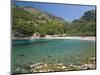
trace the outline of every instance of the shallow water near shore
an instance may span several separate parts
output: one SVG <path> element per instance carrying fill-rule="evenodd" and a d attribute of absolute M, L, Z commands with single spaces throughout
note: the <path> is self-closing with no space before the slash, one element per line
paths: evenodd
<path fill-rule="evenodd" d="M 43 62 L 46 63 L 54 64 L 59 63 L 70 64 L 74 64 L 78 65 L 76 64 L 86 63 L 87 61 L 87 59 L 95 57 L 95 41 L 80 40 L 66 39 L 39 39 L 35 40 L 13 40 L 12 43 L 13 44 L 12 47 L 12 71 L 14 67 L 14 66 L 21 65 L 25 65 L 39 63 Z"/>

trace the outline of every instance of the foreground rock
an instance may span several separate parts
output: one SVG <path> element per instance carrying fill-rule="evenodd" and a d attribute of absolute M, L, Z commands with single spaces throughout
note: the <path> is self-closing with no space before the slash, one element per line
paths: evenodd
<path fill-rule="evenodd" d="M 56 64 L 50 64 L 45 63 L 41 64 L 40 66 L 40 64 L 31 68 L 31 72 L 33 73 L 38 72 L 51 72 L 60 71 L 64 71 L 77 70 L 81 70 L 94 69 L 96 68 L 95 64 L 87 64 L 75 65 L 71 64 L 67 65 L 62 63 Z"/>
<path fill-rule="evenodd" d="M 14 73 L 32 73 L 45 72 L 52 72 L 65 71 L 70 71 L 83 70 L 87 70 L 92 69 L 90 70 L 95 69 L 96 69 L 96 62 L 95 58 L 91 58 L 87 61 L 85 62 L 87 63 L 75 64 L 71 64 L 57 63 L 53 64 L 41 62 L 42 63 L 37 63 L 24 66 L 20 65 L 22 66 L 16 66 L 14 70 Z"/>

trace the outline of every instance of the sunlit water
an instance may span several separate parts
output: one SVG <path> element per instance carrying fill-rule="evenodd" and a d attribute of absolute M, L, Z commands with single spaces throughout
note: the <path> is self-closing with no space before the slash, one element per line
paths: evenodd
<path fill-rule="evenodd" d="M 12 66 L 13 64 L 12 68 L 14 66 L 21 65 L 25 65 L 33 63 L 38 63 L 42 62 L 51 63 L 59 63 L 72 64 L 70 63 L 74 64 L 78 64 L 82 62 L 82 61 L 86 61 L 86 59 L 93 57 L 95 57 L 95 41 L 91 41 L 79 40 L 59 39 L 48 40 L 46 39 L 40 39 L 36 40 L 13 40 L 12 45 L 13 43 L 12 48 Z"/>

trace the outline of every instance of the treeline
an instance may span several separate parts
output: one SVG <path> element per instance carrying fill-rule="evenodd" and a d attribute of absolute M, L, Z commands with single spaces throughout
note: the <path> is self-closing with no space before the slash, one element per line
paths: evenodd
<path fill-rule="evenodd" d="M 94 36 L 96 35 L 95 31 L 96 33 L 96 23 L 95 14 L 96 16 L 95 10 L 92 10 L 85 12 L 81 18 L 77 20 L 72 21 L 71 23 L 67 22 L 63 19 L 59 17 L 54 16 L 46 12 L 39 10 L 35 8 L 29 7 L 19 7 L 14 5 L 12 8 L 12 19 L 13 17 L 12 22 L 13 20 L 12 24 L 13 30 L 12 28 L 12 33 L 14 37 L 27 37 L 31 36 L 35 33 L 38 33 L 42 35 L 54 35 L 65 34 L 67 37 L 67 35 L 70 36 Z"/>

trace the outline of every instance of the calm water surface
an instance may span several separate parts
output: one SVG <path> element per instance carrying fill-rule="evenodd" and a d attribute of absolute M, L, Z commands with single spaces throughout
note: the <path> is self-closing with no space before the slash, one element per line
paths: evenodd
<path fill-rule="evenodd" d="M 37 40 L 13 40 L 12 51 L 12 65 L 20 65 L 18 64 L 22 65 L 34 63 L 44 62 L 51 63 L 65 63 L 70 64 L 68 63 L 78 64 L 87 59 L 93 57 L 95 57 L 95 41 L 91 41 L 79 40 L 59 39 L 48 40 L 46 39 L 39 39 Z"/>

